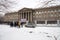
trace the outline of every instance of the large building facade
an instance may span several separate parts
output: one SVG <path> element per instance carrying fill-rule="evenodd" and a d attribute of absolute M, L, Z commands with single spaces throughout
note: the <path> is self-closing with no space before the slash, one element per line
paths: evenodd
<path fill-rule="evenodd" d="M 60 24 L 60 6 L 52 6 L 54 7 L 41 8 L 34 9 L 28 8 L 24 8 L 20 10 L 17 12 L 6 14 L 5 13 L 4 20 L 5 22 L 9 22 L 16 21 L 25 22 L 29 21 L 27 22 L 36 22 L 38 24 Z"/>
<path fill-rule="evenodd" d="M 50 7 L 38 9 L 35 9 L 35 19 L 37 22 L 38 23 L 43 23 L 54 24 L 58 23 L 59 20 L 60 22 L 60 6 L 56 6 L 54 7 Z"/>
<path fill-rule="evenodd" d="M 3 18 L 4 18 L 4 22 L 7 22 L 18 21 L 18 13 L 17 12 L 13 12 L 11 13 L 6 13 Z"/>

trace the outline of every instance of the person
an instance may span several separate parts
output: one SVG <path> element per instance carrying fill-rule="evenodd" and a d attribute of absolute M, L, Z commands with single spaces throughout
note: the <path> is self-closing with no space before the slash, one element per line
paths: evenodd
<path fill-rule="evenodd" d="M 20 22 L 18 22 L 18 25 L 20 29 Z"/>
<path fill-rule="evenodd" d="M 13 22 L 10 22 L 10 26 L 13 27 Z"/>
<path fill-rule="evenodd" d="M 23 27 L 23 22 L 21 22 L 21 26 Z"/>

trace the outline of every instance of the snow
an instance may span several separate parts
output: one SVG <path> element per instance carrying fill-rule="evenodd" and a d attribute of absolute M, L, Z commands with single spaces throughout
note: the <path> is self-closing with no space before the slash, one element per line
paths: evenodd
<path fill-rule="evenodd" d="M 21 28 L 15 27 L 11 27 L 8 25 L 0 25 L 0 40 L 60 40 L 60 27 L 38 27 L 38 26 L 35 28 L 27 28 L 25 27 Z"/>
<path fill-rule="evenodd" d="M 60 25 L 58 24 L 37 24 L 38 27 L 44 27 L 42 26 L 49 27 L 58 27 L 56 26 L 60 27 Z"/>

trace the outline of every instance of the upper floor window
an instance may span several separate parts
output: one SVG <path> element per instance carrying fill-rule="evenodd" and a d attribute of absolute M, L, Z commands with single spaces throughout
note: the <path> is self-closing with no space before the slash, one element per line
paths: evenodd
<path fill-rule="evenodd" d="M 53 15 L 54 14 L 49 15 L 52 17 Z"/>
<path fill-rule="evenodd" d="M 53 10 L 50 11 L 53 12 Z"/>
<path fill-rule="evenodd" d="M 59 14 L 59 16 L 60 16 L 60 15 Z"/>
<path fill-rule="evenodd" d="M 50 12 L 48 9 L 48 14 Z"/>
<path fill-rule="evenodd" d="M 53 10 L 56 12 L 57 12 L 57 10 Z"/>
<path fill-rule="evenodd" d="M 38 13 L 41 14 L 41 12 Z"/>
<path fill-rule="evenodd" d="M 60 9 L 57 11 L 60 12 Z"/>
<path fill-rule="evenodd" d="M 55 17 L 57 16 L 56 14 Z"/>
<path fill-rule="evenodd" d="M 47 11 L 44 11 L 44 13 L 47 13 Z"/>
<path fill-rule="evenodd" d="M 39 12 L 36 12 L 37 15 Z"/>

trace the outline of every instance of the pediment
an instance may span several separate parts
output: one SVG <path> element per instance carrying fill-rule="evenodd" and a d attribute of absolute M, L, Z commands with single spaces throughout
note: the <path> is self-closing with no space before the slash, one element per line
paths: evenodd
<path fill-rule="evenodd" d="M 34 9 L 28 8 L 21 8 L 23 9 L 19 10 L 19 12 L 24 11 L 32 11 Z"/>

